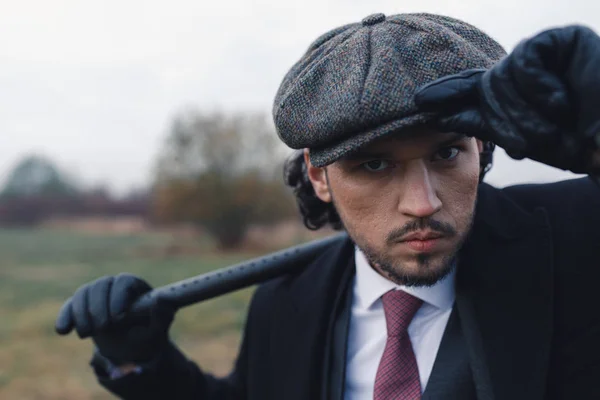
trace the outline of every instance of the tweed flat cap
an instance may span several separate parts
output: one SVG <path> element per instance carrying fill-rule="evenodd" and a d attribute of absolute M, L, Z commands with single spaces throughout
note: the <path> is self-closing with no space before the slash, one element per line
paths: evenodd
<path fill-rule="evenodd" d="M 472 68 L 489 68 L 507 54 L 497 42 L 475 27 L 457 19 L 439 15 L 421 13 L 387 16 L 378 13 L 367 17 L 360 22 L 341 26 L 319 37 L 283 79 L 274 101 L 273 116 L 278 135 L 285 144 L 294 149 L 309 148 L 311 164 L 321 168 L 355 151 L 377 138 L 430 122 L 433 115 L 418 112 L 412 99 L 417 88 L 438 78 Z"/>

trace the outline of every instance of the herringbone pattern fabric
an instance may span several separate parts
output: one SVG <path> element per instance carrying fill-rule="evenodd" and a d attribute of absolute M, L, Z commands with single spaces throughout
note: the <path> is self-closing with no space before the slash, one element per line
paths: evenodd
<path fill-rule="evenodd" d="M 374 400 L 417 400 L 421 398 L 421 388 L 418 367 L 408 332 L 408 326 L 423 301 L 401 290 L 393 290 L 383 295 L 382 299 L 387 327 L 387 340 L 384 352 L 380 362 L 376 377 L 374 391 Z"/>
<path fill-rule="evenodd" d="M 314 166 L 323 167 L 355 152 L 377 139 L 435 121 L 432 113 L 425 113 L 417 108 L 413 98 L 419 87 L 441 77 L 475 68 L 489 68 L 507 54 L 500 44 L 479 29 L 463 21 L 440 15 L 421 13 L 406 13 L 387 16 L 380 14 L 371 15 L 360 22 L 348 24 L 329 31 L 314 41 L 302 58 L 291 68 L 281 84 L 274 101 L 273 116 L 278 135 L 286 145 L 294 149 L 309 148 L 310 161 Z"/>

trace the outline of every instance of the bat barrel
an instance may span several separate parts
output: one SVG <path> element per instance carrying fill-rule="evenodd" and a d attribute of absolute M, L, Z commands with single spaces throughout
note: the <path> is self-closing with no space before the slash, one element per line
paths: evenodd
<path fill-rule="evenodd" d="M 140 297 L 132 306 L 130 313 L 143 314 L 148 312 L 158 297 L 178 309 L 198 302 L 212 298 L 280 276 L 299 270 L 313 260 L 328 247 L 345 239 L 345 233 L 310 242 L 289 248 L 261 257 L 242 262 L 238 264 L 157 288 Z"/>

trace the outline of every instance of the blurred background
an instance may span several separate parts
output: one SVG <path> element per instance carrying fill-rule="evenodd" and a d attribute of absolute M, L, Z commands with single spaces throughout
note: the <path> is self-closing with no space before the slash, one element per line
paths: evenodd
<path fill-rule="evenodd" d="M 317 36 L 338 25 L 355 22 L 372 13 L 434 12 L 464 19 L 487 32 L 510 50 L 522 39 L 550 27 L 580 22 L 600 31 L 600 3 L 593 0 L 502 0 L 423 0 L 412 2 L 377 0 L 249 0 L 197 1 L 105 0 L 96 2 L 76 0 L 0 0 L 0 399 L 111 399 L 96 383 L 88 364 L 92 348 L 88 341 L 80 341 L 76 336 L 58 337 L 53 330 L 54 319 L 62 302 L 80 285 L 101 276 L 125 271 L 140 275 L 154 285 L 161 285 L 319 236 L 302 228 L 291 195 L 282 185 L 281 161 L 290 152 L 277 141 L 270 116 L 271 101 L 283 76 Z M 173 328 L 173 337 L 192 358 L 219 375 L 227 373 L 236 354 L 251 288 L 183 310 Z M 498 186 L 524 182 L 549 182 L 574 176 L 530 161 L 513 161 L 497 149 L 494 167 L 485 180 Z"/>

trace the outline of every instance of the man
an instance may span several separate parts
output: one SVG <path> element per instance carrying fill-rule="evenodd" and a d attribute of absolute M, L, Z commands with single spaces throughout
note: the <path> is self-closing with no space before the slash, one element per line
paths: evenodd
<path fill-rule="evenodd" d="M 57 317 L 57 331 L 67 333 L 74 328 L 81 337 L 92 337 L 98 349 L 92 362 L 101 384 L 125 399 L 572 399 L 600 398 L 600 312 L 596 310 L 594 293 L 599 280 L 597 230 L 600 225 L 600 191 L 588 178 L 553 184 L 517 186 L 500 190 L 481 182 L 490 165 L 494 143 L 501 145 L 515 158 L 527 157 L 574 172 L 595 173 L 598 166 L 596 136 L 600 131 L 600 38 L 588 29 L 573 27 L 546 32 L 522 44 L 508 57 L 495 41 L 463 21 L 429 14 L 373 15 L 319 37 L 285 78 L 275 100 L 274 117 L 280 138 L 291 147 L 301 149 L 286 165 L 286 182 L 293 187 L 306 225 L 314 230 L 329 223 L 348 232 L 348 240 L 329 249 L 301 272 L 259 286 L 250 307 L 239 356 L 231 376 L 221 380 L 203 372 L 167 339 L 174 312 L 158 301 L 149 319 L 127 319 L 126 308 L 150 287 L 141 279 L 126 275 L 102 278 L 79 289 Z"/>

